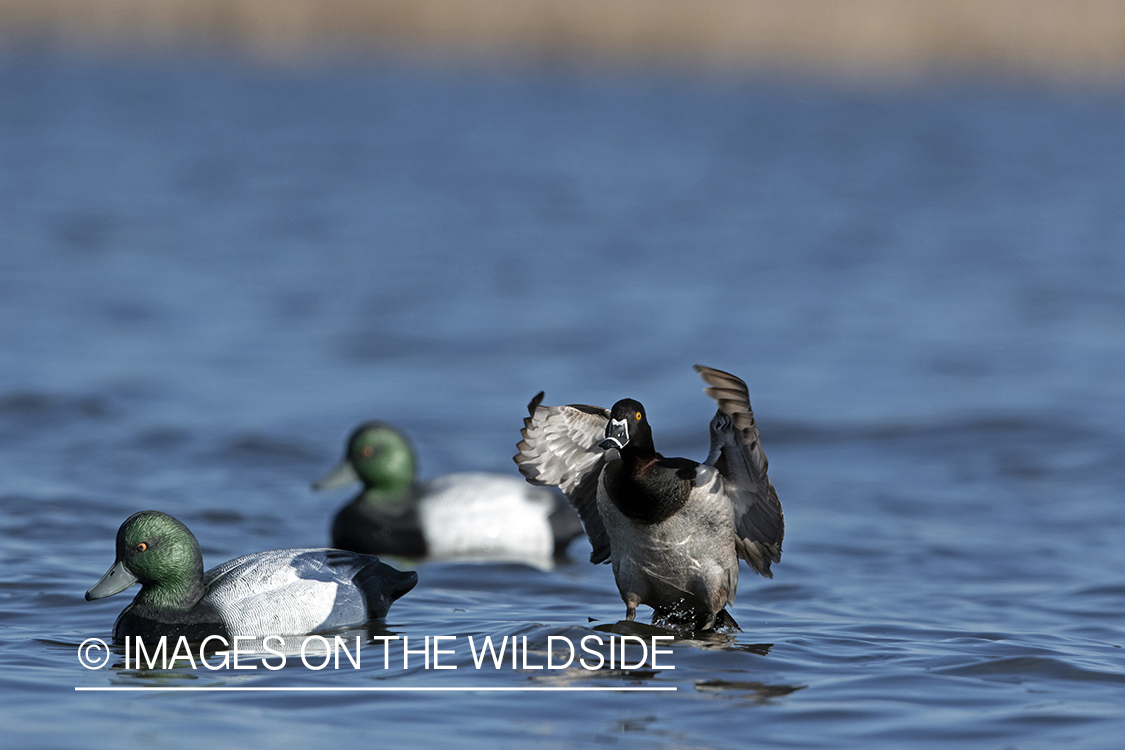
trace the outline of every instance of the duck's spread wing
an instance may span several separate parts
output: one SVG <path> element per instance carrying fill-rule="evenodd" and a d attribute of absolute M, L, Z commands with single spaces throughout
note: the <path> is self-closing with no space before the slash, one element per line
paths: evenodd
<path fill-rule="evenodd" d="M 593 547 L 591 563 L 607 562 L 610 557 L 609 539 L 597 507 L 597 485 L 605 460 L 605 452 L 598 446 L 605 436 L 605 427 L 609 419 L 609 411 L 603 408 L 585 405 L 541 406 L 543 395 L 542 391 L 529 403 L 529 417 L 525 418 L 518 449 L 514 459 L 522 475 L 532 484 L 554 486 L 561 489 L 577 512 Z"/>
<path fill-rule="evenodd" d="M 750 404 L 747 386 L 742 380 L 728 373 L 696 364 L 695 368 L 709 385 L 704 392 L 718 402 L 718 410 L 711 422 L 711 449 L 706 463 L 715 467 L 725 479 L 733 506 L 738 554 L 759 573 L 772 578 L 771 563 L 780 561 L 784 531 L 783 511 L 776 492 L 767 476 L 768 462 L 762 447 Z"/>

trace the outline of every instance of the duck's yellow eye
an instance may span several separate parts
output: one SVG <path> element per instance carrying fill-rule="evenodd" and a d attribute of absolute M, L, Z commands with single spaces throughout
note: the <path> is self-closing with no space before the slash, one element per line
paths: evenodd
<path fill-rule="evenodd" d="M 135 549 L 139 552 L 143 552 L 147 550 L 148 546 L 146 543 L 142 542 L 137 544 Z"/>
<path fill-rule="evenodd" d="M 639 411 L 635 413 L 635 418 L 638 422 L 642 417 L 642 415 Z"/>
<path fill-rule="evenodd" d="M 374 455 L 375 451 L 374 446 L 366 445 L 361 450 L 362 457 L 369 458 Z"/>

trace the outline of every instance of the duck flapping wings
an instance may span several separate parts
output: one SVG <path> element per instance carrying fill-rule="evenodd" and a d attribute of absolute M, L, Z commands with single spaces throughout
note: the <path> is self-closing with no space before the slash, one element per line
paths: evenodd
<path fill-rule="evenodd" d="M 772 578 L 771 564 L 780 560 L 784 526 L 783 508 L 767 475 L 768 462 L 761 446 L 745 382 L 729 373 L 696 364 L 695 368 L 709 386 L 703 391 L 718 403 L 718 409 L 710 424 L 711 449 L 704 464 L 714 467 L 723 477 L 726 494 L 732 503 L 737 553 L 759 574 Z M 543 391 L 531 401 L 515 460 L 522 475 L 533 484 L 560 487 L 577 511 L 593 547 L 591 563 L 609 562 L 611 553 L 609 539 L 597 507 L 597 485 L 603 467 L 616 452 L 600 448 L 611 413 L 605 408 L 586 405 L 542 406 Z"/>

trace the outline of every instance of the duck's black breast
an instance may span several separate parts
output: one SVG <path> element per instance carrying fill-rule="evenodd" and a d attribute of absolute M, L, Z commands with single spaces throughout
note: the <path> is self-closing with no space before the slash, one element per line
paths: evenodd
<path fill-rule="evenodd" d="M 607 495 L 623 515 L 638 523 L 649 525 L 662 522 L 678 512 L 687 502 L 691 491 L 694 487 L 698 463 L 685 458 L 666 458 L 658 454 L 651 459 L 621 460 L 611 462 L 606 467 L 603 479 Z"/>
<path fill-rule="evenodd" d="M 400 516 L 391 516 L 365 511 L 361 506 L 353 503 L 343 508 L 335 518 L 332 531 L 333 546 L 345 550 L 368 554 L 380 554 L 409 557 L 424 557 L 427 553 L 427 546 L 420 524 L 420 519 L 416 508 L 412 507 Z"/>

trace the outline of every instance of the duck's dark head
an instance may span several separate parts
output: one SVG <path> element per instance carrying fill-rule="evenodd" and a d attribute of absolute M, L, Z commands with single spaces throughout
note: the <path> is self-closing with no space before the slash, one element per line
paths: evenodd
<path fill-rule="evenodd" d="M 631 449 L 646 452 L 653 452 L 652 436 L 643 405 L 634 399 L 623 399 L 614 404 L 610 412 L 610 419 L 606 426 L 605 439 L 598 445 L 603 449 L 611 449 L 624 450 L 628 445 Z"/>
<path fill-rule="evenodd" d="M 186 526 L 170 515 L 157 511 L 143 511 L 133 515 L 123 523 L 118 532 L 116 542 L 116 562 L 99 582 L 86 593 L 86 600 L 100 599 L 121 592 L 138 582 L 143 586 L 139 598 L 168 607 L 190 607 L 201 593 L 203 570 L 202 557 L 197 540 Z"/>

